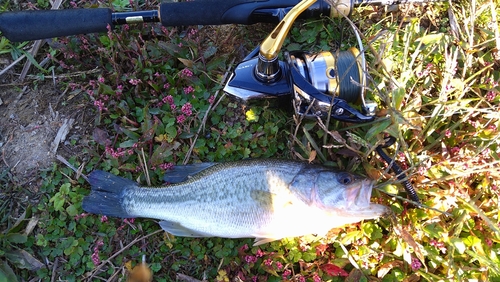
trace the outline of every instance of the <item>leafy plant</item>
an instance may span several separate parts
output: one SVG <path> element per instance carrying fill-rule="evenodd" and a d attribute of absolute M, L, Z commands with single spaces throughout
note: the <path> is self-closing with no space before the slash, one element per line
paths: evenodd
<path fill-rule="evenodd" d="M 19 58 L 23 53 L 22 48 L 24 48 L 25 47 L 27 43 L 13 44 L 7 39 L 5 37 L 1 37 L 0 40 L 0 55 L 5 54 L 10 54 L 13 60 L 14 59 L 15 60 Z"/>

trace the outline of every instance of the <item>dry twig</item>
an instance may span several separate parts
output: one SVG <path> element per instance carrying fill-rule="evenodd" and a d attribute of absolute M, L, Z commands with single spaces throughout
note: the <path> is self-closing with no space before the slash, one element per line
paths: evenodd
<path fill-rule="evenodd" d="M 91 273 L 86 279 L 88 281 L 92 281 L 92 278 L 94 278 L 98 271 L 105 265 L 109 263 L 113 259 L 124 251 L 126 250 L 135 244 L 146 238 L 150 237 L 163 231 L 164 230 L 160 229 L 150 234 L 138 237 L 131 242 L 127 245 L 108 258 L 107 260 L 101 262 Z"/>
<path fill-rule="evenodd" d="M 210 105 L 209 106 L 202 120 L 202 122 L 198 129 L 197 133 L 195 134 L 194 139 L 183 161 L 183 165 L 186 165 L 188 162 L 195 145 L 198 138 L 201 132 L 205 126 L 208 116 L 211 110 L 217 106 L 220 100 L 212 106 L 212 104 Z M 230 71 L 230 69 L 233 64 L 235 59 L 233 59 L 220 83 L 223 84 L 226 80 Z M 220 91 L 219 89 L 214 95 L 214 100 L 218 95 Z M 220 99 L 222 99 L 223 95 Z"/>

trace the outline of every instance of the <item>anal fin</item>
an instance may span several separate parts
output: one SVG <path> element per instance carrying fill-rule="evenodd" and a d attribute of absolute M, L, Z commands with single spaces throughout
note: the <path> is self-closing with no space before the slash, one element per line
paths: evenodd
<path fill-rule="evenodd" d="M 159 224 L 162 229 L 167 232 L 175 236 L 184 237 L 212 237 L 213 235 L 205 233 L 190 229 L 185 227 L 181 224 L 177 222 L 165 221 L 160 221 Z"/>
<path fill-rule="evenodd" d="M 278 238 L 279 239 L 275 238 L 255 238 L 253 246 L 257 246 L 271 242 L 278 240 L 280 239 Z"/>

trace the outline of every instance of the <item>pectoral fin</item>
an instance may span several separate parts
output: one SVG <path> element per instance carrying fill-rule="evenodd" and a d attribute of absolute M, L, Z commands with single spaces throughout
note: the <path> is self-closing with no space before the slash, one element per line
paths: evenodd
<path fill-rule="evenodd" d="M 160 221 L 159 224 L 162 229 L 167 232 L 175 236 L 184 237 L 209 237 L 213 236 L 213 235 L 201 232 L 187 228 L 183 226 L 179 223 L 178 222 L 164 221 Z"/>

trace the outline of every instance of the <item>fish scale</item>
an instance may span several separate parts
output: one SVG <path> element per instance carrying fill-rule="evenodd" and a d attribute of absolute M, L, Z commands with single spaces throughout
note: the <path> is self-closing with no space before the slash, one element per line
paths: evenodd
<path fill-rule="evenodd" d="M 270 173 L 272 175 L 271 179 L 279 179 L 288 178 L 289 183 L 293 180 L 293 175 L 285 173 L 285 169 L 278 172 L 276 168 L 271 172 L 264 166 L 256 168 L 250 165 L 248 170 L 239 170 L 234 174 L 234 168 L 227 169 L 225 174 L 231 174 L 230 178 L 216 174 L 206 175 L 204 178 L 193 180 L 188 183 L 175 185 L 167 188 L 144 188 L 131 191 L 129 200 L 123 203 L 128 213 L 135 215 L 139 213 L 148 217 L 157 217 L 160 209 L 165 215 L 161 218 L 178 221 L 203 211 L 201 218 L 208 216 L 218 222 L 224 217 L 230 215 L 239 220 L 230 225 L 240 229 L 244 227 L 267 222 L 265 215 L 260 207 L 263 203 L 253 200 L 250 193 L 258 188 L 282 196 L 289 191 L 284 182 L 273 181 L 266 183 Z M 206 189 L 213 186 L 217 185 L 217 189 Z M 167 207 L 163 203 L 175 203 Z M 217 203 L 217 205 L 205 205 L 208 203 Z M 264 210 L 272 211 L 270 207 Z M 249 177 L 254 181 L 248 182 Z M 164 196 L 158 198 L 158 194 Z M 234 209 L 237 205 L 240 209 Z"/>
<path fill-rule="evenodd" d="M 137 183 L 102 171 L 95 171 L 89 175 L 92 190 L 89 196 L 85 197 L 82 206 L 87 212 L 125 218 L 134 217 L 143 217 L 160 219 L 160 226 L 172 235 L 194 237 L 257 238 L 256 245 L 285 237 L 292 237 L 310 234 L 323 234 L 332 228 L 366 219 L 379 217 L 387 211 L 386 206 L 370 203 L 370 197 L 373 181 L 345 172 L 332 170 L 324 167 L 301 162 L 282 160 L 249 160 L 237 162 L 202 165 L 202 171 L 196 170 L 196 164 L 185 168 L 187 174 L 196 171 L 195 175 L 182 175 L 183 167 L 178 165 L 175 170 L 185 181 L 155 188 L 139 187 Z"/>

